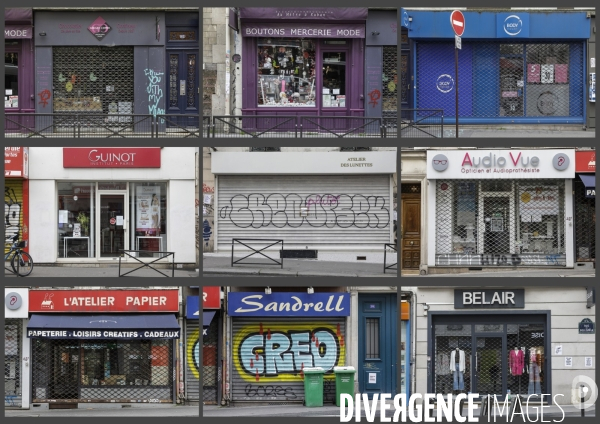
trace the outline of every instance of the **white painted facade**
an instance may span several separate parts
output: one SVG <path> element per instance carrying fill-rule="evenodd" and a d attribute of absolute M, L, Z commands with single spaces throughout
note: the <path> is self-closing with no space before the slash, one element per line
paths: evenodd
<path fill-rule="evenodd" d="M 57 227 L 58 219 L 58 206 L 57 183 L 70 181 L 97 182 L 159 182 L 167 184 L 167 250 L 175 252 L 175 263 L 194 264 L 196 260 L 196 243 L 194 231 L 196 227 L 196 212 L 195 208 L 196 190 L 196 147 L 161 147 L 161 168 L 104 168 L 100 169 L 88 168 L 63 168 L 63 147 L 31 147 L 30 154 L 29 198 L 30 202 L 29 223 L 29 251 L 36 263 L 54 263 L 61 262 L 58 258 Z M 99 263 L 97 258 L 84 258 L 76 261 L 91 263 Z M 129 187 L 125 198 L 129 198 Z M 133 229 L 135 223 L 129 223 Z"/>

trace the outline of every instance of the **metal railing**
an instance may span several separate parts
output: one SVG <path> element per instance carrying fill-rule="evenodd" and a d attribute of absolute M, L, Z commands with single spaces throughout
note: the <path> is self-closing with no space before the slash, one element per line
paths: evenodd
<path fill-rule="evenodd" d="M 400 137 L 405 138 L 443 138 L 444 136 L 443 130 L 444 118 L 443 109 L 401 109 L 401 122 Z"/>
<path fill-rule="evenodd" d="M 202 120 L 203 130 L 203 136 L 204 134 L 206 138 L 209 138 L 210 136 L 211 122 L 211 117 L 209 116 L 203 116 Z"/>
<path fill-rule="evenodd" d="M 397 272 L 397 259 L 395 263 L 388 265 L 387 264 L 387 250 L 388 248 L 393 249 L 396 254 L 396 259 L 397 257 L 397 247 L 395 244 L 385 243 L 384 246 L 384 268 L 383 272 L 386 273 L 386 270 L 396 270 Z"/>
<path fill-rule="evenodd" d="M 160 271 L 152 266 L 155 262 L 168 257 L 172 255 L 173 259 L 171 263 L 172 273 L 171 277 L 174 277 L 175 261 L 174 257 L 175 253 L 173 252 L 152 251 L 142 250 L 119 250 L 124 254 L 142 264 L 142 265 L 130 271 L 121 274 L 121 260 L 123 256 L 119 255 L 119 277 L 123 277 L 134 272 L 135 271 L 147 267 L 157 272 L 166 277 L 170 277 L 168 275 Z M 138 257 L 127 252 L 136 252 L 137 254 L 142 253 L 161 254 L 163 255 L 149 262 L 142 262 Z"/>
<path fill-rule="evenodd" d="M 158 138 L 166 137 L 171 138 L 190 138 L 188 137 L 200 138 L 201 136 L 200 120 L 198 115 L 166 115 L 156 115 L 154 120 L 155 130 L 155 137 Z"/>
<path fill-rule="evenodd" d="M 300 138 L 315 137 L 331 137 L 344 138 L 367 137 L 371 138 L 375 137 L 380 138 L 384 137 L 381 118 L 359 117 L 337 116 L 329 116 L 325 117 L 319 116 L 300 116 Z"/>
<path fill-rule="evenodd" d="M 230 137 L 267 138 L 271 137 L 280 138 L 297 138 L 298 134 L 297 116 L 255 116 L 249 115 L 245 116 L 238 115 L 234 116 L 212 116 L 212 137 Z"/>
<path fill-rule="evenodd" d="M 264 265 L 280 265 L 283 269 L 283 258 L 281 254 L 281 251 L 283 251 L 284 245 L 284 241 L 275 239 L 251 239 L 246 238 L 242 239 L 232 239 L 232 248 L 231 265 L 233 268 L 234 264 L 240 263 L 245 259 L 255 255 L 259 254 L 270 261 L 264 263 L 250 262 L 246 262 L 243 264 Z M 234 261 L 234 247 L 236 243 L 240 244 L 246 247 L 253 252 L 247 255 L 240 259 Z M 268 256 L 261 252 L 272 246 L 279 244 L 281 243 L 280 256 L 280 260 L 279 262 L 275 259 Z M 271 243 L 266 246 L 258 250 L 252 247 L 248 244 L 247 243 L 251 242 L 259 242 L 251 244 L 264 244 Z"/>

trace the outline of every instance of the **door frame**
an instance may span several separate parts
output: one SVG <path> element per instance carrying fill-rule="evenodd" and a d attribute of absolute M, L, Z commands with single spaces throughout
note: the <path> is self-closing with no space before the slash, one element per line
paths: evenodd
<path fill-rule="evenodd" d="M 101 216 L 101 195 L 122 195 L 124 203 L 124 249 L 128 251 L 129 247 L 130 228 L 129 221 L 129 187 L 125 190 L 96 190 L 96 223 L 95 228 L 96 248 L 96 259 L 99 261 L 110 261 L 117 260 L 120 256 L 106 257 L 101 257 L 101 251 L 102 246 L 100 218 Z M 121 257 L 122 262 L 127 260 L 127 256 L 125 255 Z"/>
<path fill-rule="evenodd" d="M 200 82 L 198 70 L 198 59 L 200 56 L 198 47 L 171 46 L 166 49 L 165 67 L 167 76 L 165 79 L 166 86 L 165 87 L 165 92 L 167 93 L 165 101 L 165 109 L 166 113 L 178 116 L 197 116 L 200 112 L 200 101 L 199 86 Z M 194 94 L 196 99 L 197 109 L 195 112 L 188 112 L 186 108 L 178 108 L 180 112 L 176 113 L 170 109 L 169 103 L 170 97 L 169 98 L 170 74 L 170 55 L 175 53 L 178 54 L 184 53 L 196 54 L 196 68 L 195 77 L 196 91 Z M 177 90 L 179 94 L 181 78 L 178 80 Z M 178 63 L 178 73 L 180 72 L 182 64 Z M 187 91 L 187 73 L 186 76 L 186 89 Z M 178 102 L 180 99 L 181 95 L 178 95 Z M 182 75 L 178 74 L 179 79 Z M 183 65 L 185 69 L 187 65 Z"/>
<path fill-rule="evenodd" d="M 399 318 L 398 313 L 398 293 L 359 293 L 358 296 L 358 364 L 356 378 L 359 388 L 359 393 L 367 393 L 370 400 L 375 392 L 368 393 L 365 387 L 365 382 L 362 377 L 367 368 L 363 365 L 367 361 L 365 357 L 365 344 L 366 340 L 365 333 L 367 315 L 365 315 L 362 306 L 363 302 L 374 301 L 378 301 L 382 302 L 382 306 L 381 313 L 376 316 L 381 317 L 379 324 L 380 328 L 379 337 L 380 358 L 371 360 L 373 362 L 377 362 L 382 363 L 381 376 L 385 376 L 384 382 L 379 393 L 391 393 L 393 397 L 399 392 L 397 375 L 398 347 L 396 342 Z M 390 370 L 385 368 L 387 361 L 391 366 Z"/>
<path fill-rule="evenodd" d="M 517 220 L 515 205 L 515 182 L 511 181 L 511 190 L 506 192 L 486 192 L 481 189 L 482 182 L 480 180 L 478 190 L 479 194 L 477 200 L 478 204 L 477 229 L 477 242 L 478 250 L 477 254 L 485 254 L 485 235 L 486 231 L 485 212 L 485 198 L 508 198 L 509 202 L 508 221 L 507 225 L 508 227 L 508 248 L 509 252 L 505 252 L 502 254 L 513 253 L 520 253 L 516 251 L 516 218 Z"/>
<path fill-rule="evenodd" d="M 399 197 L 400 197 L 400 224 L 399 222 L 400 230 L 400 238 L 399 242 L 400 246 L 400 271 L 404 269 L 402 265 L 403 259 L 403 227 L 402 227 L 404 219 L 404 211 L 402 207 L 402 200 L 405 198 L 419 198 L 419 209 L 420 241 L 420 248 L 419 246 L 420 253 L 419 268 L 416 268 L 420 271 L 422 265 L 425 257 L 425 253 L 423 239 L 426 238 L 423 230 L 426 228 L 424 224 L 424 219 L 426 219 L 423 212 L 426 210 L 423 203 L 426 197 L 423 189 L 425 186 L 421 180 L 414 180 L 414 181 L 402 179 Z M 420 192 L 414 194 L 402 192 L 402 184 L 410 185 L 408 184 L 420 184 Z"/>

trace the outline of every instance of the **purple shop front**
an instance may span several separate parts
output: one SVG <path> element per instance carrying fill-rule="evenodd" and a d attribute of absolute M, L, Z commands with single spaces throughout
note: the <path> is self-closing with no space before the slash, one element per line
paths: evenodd
<path fill-rule="evenodd" d="M 31 8 L 5 8 L 5 115 L 14 115 L 5 117 L 5 132 L 18 132 L 23 128 L 31 125 L 33 117 L 21 114 L 35 112 L 34 77 L 34 54 L 32 44 L 33 32 Z"/>
<path fill-rule="evenodd" d="M 327 117 L 364 117 L 365 98 L 364 87 L 364 56 L 366 8 L 240 8 L 243 71 L 242 78 L 242 116 L 258 116 L 256 120 L 243 120 L 246 128 L 268 129 L 276 125 L 280 116 L 324 117 L 311 124 L 304 123 L 304 129 L 317 129 L 319 125 L 327 126 L 329 130 L 344 129 L 348 123 L 342 121 L 327 119 Z M 340 128 L 331 128 L 335 121 Z M 286 130 L 294 128 L 287 125 Z"/>

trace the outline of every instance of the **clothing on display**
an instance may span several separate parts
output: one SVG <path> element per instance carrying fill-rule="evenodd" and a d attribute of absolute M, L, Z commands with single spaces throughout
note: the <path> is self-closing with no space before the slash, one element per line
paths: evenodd
<path fill-rule="evenodd" d="M 459 362 L 454 364 L 453 386 L 453 390 L 464 390 L 464 376 L 463 371 L 460 371 L 460 366 Z"/>
<path fill-rule="evenodd" d="M 509 366 L 511 375 L 515 376 L 519 376 L 523 374 L 524 368 L 524 354 L 522 350 L 516 348 L 511 350 L 509 354 Z"/>
<path fill-rule="evenodd" d="M 439 375 L 447 375 L 451 373 L 450 361 L 448 355 L 443 353 L 439 353 L 437 356 L 436 361 L 436 374 Z"/>
<path fill-rule="evenodd" d="M 465 355 L 463 350 L 457 348 L 451 352 L 450 357 L 450 363 L 451 369 L 453 373 L 453 390 L 464 390 L 464 381 L 465 359 Z"/>
<path fill-rule="evenodd" d="M 529 381 L 528 394 L 531 395 L 535 394 L 537 395 L 542 394 L 541 387 L 541 383 L 542 361 L 543 363 L 542 353 L 537 349 L 530 349 L 529 360 Z"/>

